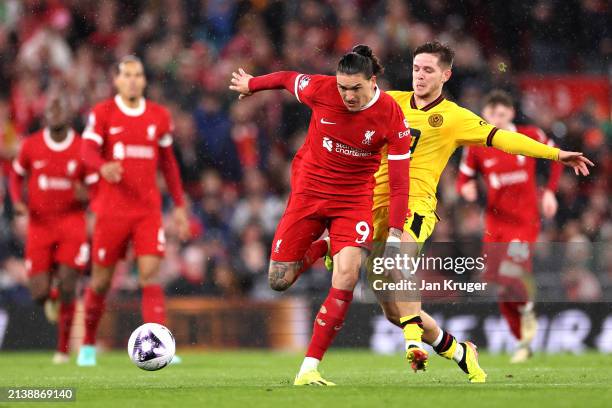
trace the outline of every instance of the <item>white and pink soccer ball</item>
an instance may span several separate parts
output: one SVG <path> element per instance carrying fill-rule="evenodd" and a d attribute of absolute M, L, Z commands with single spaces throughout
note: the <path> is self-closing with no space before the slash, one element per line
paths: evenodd
<path fill-rule="evenodd" d="M 165 326 L 154 323 L 146 323 L 134 330 L 129 339 L 127 350 L 130 357 L 136 366 L 144 370 L 153 371 L 163 368 L 171 362 L 175 354 L 175 341 L 173 335 Z"/>

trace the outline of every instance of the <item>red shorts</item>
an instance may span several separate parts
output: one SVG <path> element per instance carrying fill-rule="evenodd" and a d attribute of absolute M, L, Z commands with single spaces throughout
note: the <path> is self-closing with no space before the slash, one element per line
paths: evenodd
<path fill-rule="evenodd" d="M 45 220 L 36 220 L 30 219 L 25 250 L 26 266 L 29 276 L 51 271 L 52 267 L 56 264 L 62 264 L 80 270 L 85 268 L 89 260 L 89 246 L 87 238 L 85 215 L 82 211 L 57 216 L 57 218 Z"/>
<path fill-rule="evenodd" d="M 165 247 L 165 236 L 162 224 L 161 214 L 150 214 L 130 216 L 113 216 L 104 214 L 96 216 L 93 238 L 93 261 L 97 264 L 105 267 L 114 265 L 121 259 L 125 257 L 129 242 L 132 242 L 134 251 L 137 256 L 150 255 L 163 256 Z"/>
<path fill-rule="evenodd" d="M 320 237 L 327 227 L 329 231 L 332 256 L 347 246 L 370 248 L 372 237 L 372 203 L 368 200 L 358 203 L 350 203 L 327 199 L 316 198 L 302 194 L 291 194 L 287 207 L 279 223 L 272 244 L 270 259 L 280 262 L 293 262 L 301 260 L 312 243 Z"/>
<path fill-rule="evenodd" d="M 491 218 L 487 218 L 485 228 L 484 241 L 491 243 L 508 243 L 516 241 L 525 242 L 534 242 L 537 240 L 540 230 L 539 225 L 539 221 L 533 224 L 527 225 L 510 224 L 497 220 L 493 222 Z"/>

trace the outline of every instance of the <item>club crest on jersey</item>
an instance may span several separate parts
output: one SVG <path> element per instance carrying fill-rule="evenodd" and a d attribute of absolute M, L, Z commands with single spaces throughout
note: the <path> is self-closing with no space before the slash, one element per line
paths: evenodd
<path fill-rule="evenodd" d="M 282 243 L 283 240 L 282 239 L 278 239 L 276 242 L 275 247 L 274 253 L 275 251 L 275 253 L 279 253 L 280 251 L 280 247 Z"/>
<path fill-rule="evenodd" d="M 333 142 L 330 138 L 326 137 L 324 137 L 323 140 L 323 147 L 329 151 L 330 152 L 332 151 L 333 147 Z"/>
<path fill-rule="evenodd" d="M 367 130 L 364 135 L 364 140 L 361 142 L 366 145 L 371 145 L 372 139 L 375 133 L 375 131 L 371 130 Z"/>
<path fill-rule="evenodd" d="M 428 119 L 428 122 L 431 127 L 440 127 L 443 123 L 443 116 L 440 114 L 435 113 L 435 114 L 430 115 Z"/>
<path fill-rule="evenodd" d="M 301 91 L 305 89 L 308 86 L 311 79 L 309 76 L 303 76 L 300 80 L 298 86 L 299 90 Z"/>
<path fill-rule="evenodd" d="M 483 161 L 483 167 L 487 168 L 491 167 L 497 163 L 497 159 L 493 158 L 489 159 L 487 159 Z"/>
<path fill-rule="evenodd" d="M 156 132 L 156 125 L 149 125 L 147 128 L 147 139 L 150 140 L 154 140 Z"/>
<path fill-rule="evenodd" d="M 77 163 L 76 160 L 69 160 L 67 164 L 67 174 L 70 176 L 74 175 L 75 172 L 77 167 Z"/>
<path fill-rule="evenodd" d="M 76 265 L 83 266 L 89 261 L 90 253 L 90 248 L 88 243 L 83 243 L 79 248 L 79 252 L 75 258 L 74 261 Z"/>

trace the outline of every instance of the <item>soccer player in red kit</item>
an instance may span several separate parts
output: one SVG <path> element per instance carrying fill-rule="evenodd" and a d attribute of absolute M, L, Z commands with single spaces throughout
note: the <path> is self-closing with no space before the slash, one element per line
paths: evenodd
<path fill-rule="evenodd" d="M 272 245 L 269 269 L 269 282 L 273 290 L 282 291 L 288 289 L 300 274 L 328 252 L 328 241 L 318 239 L 327 227 L 329 231 L 329 250 L 334 260 L 331 289 L 315 319 L 312 338 L 302 366 L 295 380 L 294 385 L 334 385 L 322 378 L 318 371 L 318 364 L 343 324 L 359 275 L 363 250 L 371 244 L 374 174 L 380 165 L 381 149 L 387 143 L 391 187 L 389 231 L 389 242 L 399 243 L 403 224 L 408 211 L 410 130 L 401 110 L 395 101 L 376 86 L 376 77 L 383 69 L 369 47 L 360 45 L 340 59 L 335 76 L 311 75 L 285 71 L 254 77 L 241 70 L 233 75 L 231 89 L 240 93 L 240 98 L 268 89 L 285 89 L 292 93 L 298 101 L 310 107 L 312 111 L 307 137 L 292 163 L 291 194 L 284 214 L 278 225 Z"/>
<path fill-rule="evenodd" d="M 96 223 L 94 229 L 92 254 L 93 266 L 91 279 L 85 294 L 85 338 L 76 363 L 81 366 L 91 366 L 96 364 L 96 353 L 95 344 L 97 327 L 104 311 L 106 294 L 110 286 L 115 265 L 126 253 L 128 243 L 132 242 L 139 273 L 139 282 L 142 289 L 142 313 L 144 322 L 165 323 L 165 308 L 163 291 L 157 280 L 161 259 L 164 253 L 165 237 L 162 225 L 160 192 L 156 180 L 157 170 L 160 166 L 175 205 L 174 216 L 181 238 L 187 238 L 189 233 L 188 221 L 178 167 L 172 148 L 172 122 L 169 112 L 163 107 L 143 97 L 146 82 L 143 65 L 137 57 L 129 56 L 120 60 L 114 80 L 118 93 L 115 97 L 97 104 L 91 111 L 83 137 L 82 153 L 84 161 L 101 175 L 95 198 Z"/>
<path fill-rule="evenodd" d="M 485 279 L 498 284 L 499 307 L 519 345 L 511 361 L 522 362 L 528 359 L 531 354 L 529 346 L 536 333 L 537 323 L 533 309 L 534 287 L 531 273 L 531 261 L 532 243 L 536 241 L 540 230 L 536 176 L 536 160 L 525 156 L 508 154 L 500 150 L 483 147 L 465 147 L 456 186 L 465 200 L 472 202 L 477 199 L 476 176 L 482 174 L 487 186 L 487 197 L 484 240 L 486 252 L 488 256 Z M 494 91 L 487 96 L 482 117 L 497 128 L 519 132 L 541 143 L 555 145 L 540 128 L 533 126 L 516 126 L 512 123 L 515 113 L 511 97 L 503 91 Z M 557 202 L 554 194 L 562 171 L 562 163 L 551 162 L 550 175 L 542 196 L 542 213 L 545 218 L 553 218 L 557 209 Z"/>
<path fill-rule="evenodd" d="M 29 215 L 25 254 L 31 294 L 34 300 L 41 304 L 51 301 L 52 278 L 56 278 L 59 304 L 57 348 L 52 362 L 59 364 L 68 362 L 70 333 L 75 309 L 75 294 L 78 275 L 88 263 L 90 250 L 87 238 L 85 217 L 86 197 L 83 182 L 90 177 L 85 175 L 85 168 L 80 159 L 81 138 L 69 125 L 69 110 L 67 100 L 58 94 L 53 94 L 49 98 L 45 114 L 46 128 L 26 138 L 13 165 L 14 172 L 10 176 L 9 189 L 15 211 L 19 215 Z M 27 202 L 23 198 L 23 184 L 27 177 Z"/>

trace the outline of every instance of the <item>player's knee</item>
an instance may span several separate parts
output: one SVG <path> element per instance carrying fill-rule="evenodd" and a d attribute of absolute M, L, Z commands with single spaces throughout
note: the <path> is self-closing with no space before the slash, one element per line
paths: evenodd
<path fill-rule="evenodd" d="M 111 278 L 101 277 L 99 278 L 90 280 L 90 286 L 92 290 L 98 294 L 102 294 L 107 292 L 110 288 L 111 282 Z"/>
<path fill-rule="evenodd" d="M 105 267 L 95 264 L 94 265 L 92 270 L 92 274 L 89 286 L 93 291 L 99 294 L 103 294 L 107 292 L 110 288 L 113 274 L 114 267 Z"/>
<path fill-rule="evenodd" d="M 72 302 L 75 297 L 76 285 L 76 281 L 65 280 L 60 282 L 59 289 L 59 296 L 61 301 L 67 303 Z"/>
<path fill-rule="evenodd" d="M 61 302 L 66 303 L 71 303 L 75 298 L 75 293 L 74 288 L 71 290 L 63 290 L 63 289 L 59 291 L 59 297 Z"/>
<path fill-rule="evenodd" d="M 333 281 L 334 287 L 345 288 L 349 289 L 354 288 L 357 284 L 359 277 L 359 266 L 352 266 L 348 265 L 344 267 L 341 265 L 339 265 L 334 277 L 333 276 Z"/>
<path fill-rule="evenodd" d="M 157 283 L 157 279 L 158 273 L 157 273 L 153 271 L 149 271 L 145 272 L 141 272 L 139 275 L 139 283 L 141 287 Z"/>
<path fill-rule="evenodd" d="M 43 305 L 47 299 L 49 294 L 47 290 L 44 290 L 31 288 L 30 290 L 32 299 L 34 302 L 40 305 Z"/>
<path fill-rule="evenodd" d="M 272 289 L 276 291 L 284 291 L 288 289 L 292 284 L 294 279 L 296 266 L 296 262 L 281 262 L 271 261 L 269 267 L 268 276 L 269 284 Z"/>
<path fill-rule="evenodd" d="M 49 289 L 50 291 L 49 285 L 45 279 L 39 279 L 33 278 L 30 282 L 29 288 L 32 299 L 36 303 L 41 305 L 45 302 L 49 295 Z"/>
<path fill-rule="evenodd" d="M 70 302 L 75 299 L 76 285 L 78 278 L 78 272 L 71 268 L 61 267 L 58 273 L 59 281 L 58 290 L 59 288 L 59 297 L 62 302 Z"/>

